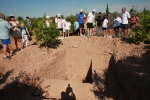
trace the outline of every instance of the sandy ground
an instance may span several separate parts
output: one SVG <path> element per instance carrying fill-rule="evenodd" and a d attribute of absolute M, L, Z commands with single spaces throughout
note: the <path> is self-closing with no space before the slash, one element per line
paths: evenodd
<path fill-rule="evenodd" d="M 111 72 L 109 74 L 107 86 L 105 84 L 105 77 L 104 75 L 105 71 L 109 66 L 109 61 L 112 54 L 116 56 L 118 60 L 128 56 L 135 56 L 139 57 L 147 51 L 144 49 L 147 45 L 142 43 L 140 44 L 132 43 L 132 40 L 124 41 L 118 38 L 107 38 L 92 36 L 89 40 L 86 36 L 79 37 L 81 36 L 71 36 L 71 37 L 60 41 L 56 43 L 50 47 L 48 52 L 44 47 L 40 48 L 36 45 L 34 45 L 35 39 L 29 42 L 29 46 L 22 51 L 15 52 L 15 53 L 11 60 L 5 60 L 1 57 L 3 57 L 2 47 L 0 50 L 0 68 L 2 76 L 0 80 L 0 93 L 2 92 L 4 96 L 0 95 L 3 99 L 11 100 L 11 98 L 22 100 L 20 99 L 27 100 L 43 100 L 45 99 L 54 100 L 60 99 L 65 100 L 96 100 L 101 98 L 110 100 L 125 100 L 127 99 L 126 95 L 119 86 Z M 89 73 L 90 67 L 92 65 L 92 73 L 95 73 L 91 80 L 85 80 Z M 17 87 L 19 91 L 24 93 L 22 94 L 12 94 L 11 92 L 17 91 Z M 13 51 L 15 47 L 12 38 L 11 51 Z M 16 83 L 12 84 L 16 78 L 18 79 Z M 105 87 L 110 87 L 106 92 Z M 31 84 L 25 88 L 24 87 L 27 84 Z M 22 88 L 22 83 L 18 82 L 24 82 L 24 83 Z M 10 98 L 6 96 L 11 94 Z M 10 93 L 5 91 L 8 91 L 11 90 Z M 32 92 L 30 95 L 30 91 Z M 24 98 L 20 97 L 24 96 Z M 14 88 L 11 87 L 14 86 Z"/>

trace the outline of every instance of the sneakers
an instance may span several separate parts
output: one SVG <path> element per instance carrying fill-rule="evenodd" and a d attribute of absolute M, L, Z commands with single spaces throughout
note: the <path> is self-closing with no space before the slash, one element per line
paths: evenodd
<path fill-rule="evenodd" d="M 8 56 L 5 57 L 2 58 L 5 59 L 9 59 L 7 60 L 13 59 Z"/>
<path fill-rule="evenodd" d="M 108 38 L 112 38 L 112 36 L 108 36 Z"/>

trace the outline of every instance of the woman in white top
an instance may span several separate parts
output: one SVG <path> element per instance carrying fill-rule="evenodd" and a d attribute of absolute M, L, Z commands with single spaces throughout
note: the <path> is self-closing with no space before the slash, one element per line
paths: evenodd
<path fill-rule="evenodd" d="M 51 26 L 50 25 L 50 16 L 46 16 L 46 21 L 45 22 L 47 27 Z"/>
<path fill-rule="evenodd" d="M 116 14 L 116 18 L 114 20 L 114 25 L 115 37 L 118 37 L 119 35 L 119 29 L 121 25 L 121 19 L 118 14 Z"/>
<path fill-rule="evenodd" d="M 9 22 L 12 26 L 16 27 L 12 30 L 11 29 L 11 34 L 14 39 L 15 43 L 16 49 L 17 50 L 21 49 L 22 46 L 21 39 L 22 36 L 20 30 L 19 22 L 15 20 L 15 16 L 11 15 L 10 16 L 11 21 Z M 19 43 L 19 48 L 18 46 Z"/>
<path fill-rule="evenodd" d="M 106 16 L 105 15 L 104 20 L 102 25 L 102 29 L 103 31 L 104 37 L 108 37 L 107 28 L 108 30 L 108 20 Z"/>

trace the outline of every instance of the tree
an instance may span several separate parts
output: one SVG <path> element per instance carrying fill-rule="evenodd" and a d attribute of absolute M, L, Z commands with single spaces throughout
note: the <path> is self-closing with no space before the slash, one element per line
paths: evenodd
<path fill-rule="evenodd" d="M 9 22 L 10 20 L 10 16 L 8 16 L 4 19 Z"/>
<path fill-rule="evenodd" d="M 109 8 L 107 3 L 106 10 L 106 14 L 107 16 L 109 12 Z"/>
<path fill-rule="evenodd" d="M 17 20 L 18 18 L 18 22 L 19 21 L 25 20 L 22 18 L 24 17 L 18 16 Z"/>
<path fill-rule="evenodd" d="M 134 5 L 133 5 L 129 12 L 131 15 L 133 12 L 136 13 L 136 9 L 135 9 Z"/>
<path fill-rule="evenodd" d="M 47 27 L 45 23 L 46 18 L 46 14 L 44 14 L 42 19 L 41 20 L 37 19 L 36 20 L 34 19 L 35 20 L 34 23 L 32 22 L 35 26 L 36 23 L 36 27 L 34 27 L 35 33 L 35 37 L 37 42 L 41 42 L 40 43 L 45 45 L 47 49 L 47 52 L 49 50 L 48 46 L 52 44 L 52 43 L 56 41 L 56 37 L 59 36 L 59 32 L 56 28 L 56 25 L 53 23 L 50 24 L 50 27 Z"/>

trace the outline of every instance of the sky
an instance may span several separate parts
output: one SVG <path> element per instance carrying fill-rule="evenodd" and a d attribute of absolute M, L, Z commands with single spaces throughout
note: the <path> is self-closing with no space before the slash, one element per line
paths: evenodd
<path fill-rule="evenodd" d="M 59 13 L 66 16 L 71 14 L 75 15 L 73 14 L 79 13 L 80 9 L 82 9 L 87 12 L 89 12 L 93 10 L 94 9 L 97 11 L 95 12 L 100 12 L 104 13 L 106 10 L 106 6 L 108 2 L 109 10 L 109 12 L 113 12 L 116 11 L 120 13 L 122 7 L 126 7 L 128 12 L 132 7 L 133 5 L 137 11 L 142 11 L 146 5 L 146 10 L 150 10 L 150 0 L 0 0 L 0 12 L 6 14 L 4 15 L 8 16 L 12 14 L 16 16 L 22 16 L 24 19 L 26 16 L 33 17 L 42 17 L 44 13 L 52 17 Z"/>

